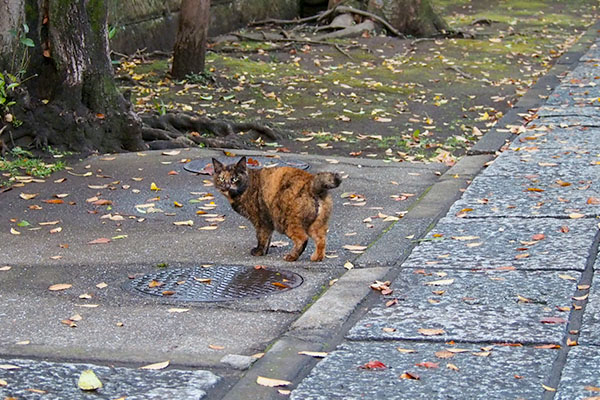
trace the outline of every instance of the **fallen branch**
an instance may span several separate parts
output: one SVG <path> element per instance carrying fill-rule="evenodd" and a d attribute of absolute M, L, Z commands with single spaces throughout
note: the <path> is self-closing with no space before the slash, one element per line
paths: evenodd
<path fill-rule="evenodd" d="M 272 42 L 294 43 L 298 43 L 318 45 L 325 45 L 332 46 L 349 58 L 352 59 L 352 57 L 346 52 L 337 44 L 322 40 L 316 40 L 297 38 L 270 38 L 266 40 Z M 265 40 L 258 38 L 237 33 L 233 33 L 233 35 L 241 39 L 246 40 L 264 42 Z"/>

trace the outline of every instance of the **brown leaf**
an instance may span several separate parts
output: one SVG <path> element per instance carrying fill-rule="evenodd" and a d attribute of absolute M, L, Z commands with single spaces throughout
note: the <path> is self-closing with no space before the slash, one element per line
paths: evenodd
<path fill-rule="evenodd" d="M 567 320 L 563 319 L 565 318 L 555 317 L 545 317 L 541 319 L 540 318 L 540 322 L 546 324 L 558 324 L 567 323 Z"/>
<path fill-rule="evenodd" d="M 451 363 L 447 363 L 446 366 L 447 368 L 455 371 L 459 371 L 459 368 L 455 365 Z"/>
<path fill-rule="evenodd" d="M 99 199 L 97 200 L 92 202 L 93 205 L 103 206 L 104 205 L 111 205 L 113 204 L 112 201 L 104 199 Z"/>
<path fill-rule="evenodd" d="M 224 346 L 210 344 L 207 346 L 211 349 L 216 350 L 224 350 L 225 348 Z"/>
<path fill-rule="evenodd" d="M 561 347 L 560 345 L 556 344 L 546 344 L 544 345 L 538 345 L 534 346 L 534 348 L 541 349 L 560 349 Z"/>
<path fill-rule="evenodd" d="M 375 361 L 370 361 L 358 367 L 358 368 L 363 369 L 373 370 L 382 369 L 386 369 L 387 367 L 385 364 L 380 361 L 374 360 Z"/>
<path fill-rule="evenodd" d="M 420 379 L 419 375 L 407 371 L 405 372 L 398 377 L 401 379 L 418 380 Z"/>
<path fill-rule="evenodd" d="M 280 282 L 272 282 L 271 284 L 277 287 L 282 289 L 287 288 L 289 288 L 289 286 L 284 284 Z"/>
<path fill-rule="evenodd" d="M 587 200 L 587 204 L 590 205 L 599 205 L 600 203 L 600 199 L 599 199 L 595 197 L 589 197 Z"/>
<path fill-rule="evenodd" d="M 107 238 L 100 238 L 93 240 L 87 243 L 92 245 L 97 244 L 107 244 L 111 242 L 111 239 Z"/>
<path fill-rule="evenodd" d="M 545 235 L 542 233 L 538 234 L 536 234 L 532 236 L 532 240 L 537 241 L 539 241 L 545 239 Z"/>
<path fill-rule="evenodd" d="M 48 200 L 42 200 L 43 203 L 52 204 L 62 204 L 65 202 L 61 199 L 50 199 Z"/>
<path fill-rule="evenodd" d="M 456 354 L 453 352 L 451 352 L 447 350 L 440 350 L 435 353 L 435 355 L 437 358 L 446 359 L 451 358 Z"/>
<path fill-rule="evenodd" d="M 439 363 L 429 362 L 423 362 L 415 364 L 415 366 L 420 367 L 431 369 L 434 369 L 439 368 Z"/>

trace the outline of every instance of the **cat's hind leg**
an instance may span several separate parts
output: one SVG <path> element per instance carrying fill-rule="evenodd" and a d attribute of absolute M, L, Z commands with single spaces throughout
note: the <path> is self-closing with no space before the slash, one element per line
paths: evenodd
<path fill-rule="evenodd" d="M 316 247 L 314 252 L 311 256 L 311 261 L 322 261 L 325 255 L 326 241 L 326 237 L 328 228 L 327 225 L 323 225 L 322 223 L 317 223 L 320 221 L 315 221 L 309 228 L 308 232 L 310 237 L 314 240 Z"/>
<path fill-rule="evenodd" d="M 303 253 L 306 247 L 308 240 L 308 236 L 306 232 L 302 226 L 298 225 L 290 225 L 286 230 L 286 235 L 294 242 L 294 246 L 290 252 L 284 256 L 284 260 L 289 261 L 293 261 L 297 260 L 299 256 Z"/>
<path fill-rule="evenodd" d="M 251 250 L 251 255 L 256 256 L 261 256 L 267 254 L 270 246 L 271 238 L 273 231 L 273 229 L 263 226 L 255 226 L 257 241 L 257 246 Z"/>

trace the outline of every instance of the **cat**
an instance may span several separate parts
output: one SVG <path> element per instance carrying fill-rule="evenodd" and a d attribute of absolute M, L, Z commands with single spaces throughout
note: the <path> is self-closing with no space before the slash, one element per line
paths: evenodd
<path fill-rule="evenodd" d="M 303 170 L 287 166 L 257 169 L 248 169 L 246 157 L 242 157 L 236 164 L 225 165 L 213 158 L 213 179 L 215 187 L 226 197 L 235 211 L 249 220 L 254 225 L 258 245 L 250 251 L 253 256 L 267 255 L 270 245 L 271 237 L 274 230 L 287 235 L 293 242 L 293 249 L 283 257 L 287 261 L 295 261 L 304 251 L 309 237 L 315 241 L 316 248 L 311 257 L 311 261 L 322 261 L 325 255 L 326 237 L 332 206 L 332 199 L 327 190 L 338 187 L 341 183 L 341 177 L 338 173 L 321 172 L 314 175 Z"/>

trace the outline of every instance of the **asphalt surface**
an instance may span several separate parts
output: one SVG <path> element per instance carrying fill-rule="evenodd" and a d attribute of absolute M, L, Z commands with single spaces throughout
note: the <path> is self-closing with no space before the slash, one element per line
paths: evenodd
<path fill-rule="evenodd" d="M 252 227 L 215 192 L 207 176 L 192 174 L 183 168 L 189 160 L 208 159 L 223 153 L 202 149 L 93 156 L 41 182 L 25 182 L 0 195 L 0 396 L 22 399 L 126 398 L 131 399 L 270 399 L 290 395 L 294 399 L 538 398 L 591 399 L 600 389 L 598 338 L 600 289 L 594 275 L 598 245 L 599 188 L 597 182 L 600 148 L 600 43 L 595 42 L 599 25 L 594 26 L 545 78 L 470 153 L 451 169 L 439 164 L 394 164 L 373 160 L 240 152 L 252 156 L 278 156 L 307 163 L 312 171 L 333 170 L 345 177 L 341 187 L 333 191 L 334 207 L 325 262 L 310 263 L 311 243 L 297 263 L 282 261 L 290 240 L 280 235 L 268 256 L 257 258 L 248 255 L 255 241 Z M 173 292 L 192 290 L 190 298 L 205 285 L 243 288 L 248 277 L 265 271 L 291 271 L 303 277 L 302 285 L 288 290 L 282 278 L 280 293 L 220 302 L 179 301 Z M 92 368 L 104 386 L 86 393 L 76 386 L 80 373 Z M 187 272 L 198 269 L 216 271 L 224 268 L 246 270 L 248 275 L 212 275 L 211 281 Z M 539 118 L 525 125 L 518 112 L 539 106 Z M 258 376 L 288 381 L 275 388 L 257 384 Z M 372 290 L 371 283 L 389 281 L 389 291 Z M 513 143 L 485 170 L 508 138 Z M 538 95 L 550 85 L 555 89 L 546 101 Z M 139 280 L 145 292 L 156 287 L 154 296 L 131 287 Z M 525 126 L 518 138 L 510 132 L 510 126 Z M 303 351 L 328 352 L 321 362 L 319 354 L 297 354 Z M 162 362 L 148 370 L 139 367 Z M 272 279 L 261 283 L 272 289 Z"/>

